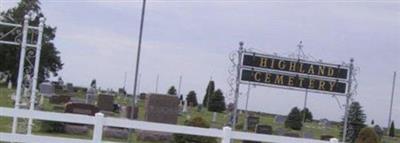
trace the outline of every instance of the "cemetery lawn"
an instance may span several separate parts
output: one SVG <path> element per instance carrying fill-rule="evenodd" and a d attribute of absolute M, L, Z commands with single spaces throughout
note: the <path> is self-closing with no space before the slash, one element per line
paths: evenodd
<path fill-rule="evenodd" d="M 323 128 L 316 122 L 312 122 L 310 123 L 306 123 L 304 127 L 303 126 L 303 131 L 313 134 L 314 139 L 318 139 L 322 135 L 330 135 L 334 136 L 338 138 L 340 133 L 339 127 L 334 125 L 330 128 Z M 182 113 L 178 118 L 178 124 L 183 125 L 186 119 L 191 118 L 198 116 L 202 117 L 209 123 L 211 123 L 212 117 L 212 112 L 209 112 L 204 109 L 198 113 L 197 108 L 189 108 L 187 113 Z M 59 133 L 51 133 L 41 132 L 40 127 L 41 121 L 35 120 L 34 121 L 33 133 L 37 135 L 53 136 L 73 138 L 86 139 L 91 139 L 92 131 L 85 135 L 79 135 Z M 273 130 L 281 129 L 290 132 L 297 133 L 302 136 L 302 131 L 296 131 L 284 128 L 284 124 L 278 124 L 274 122 L 274 116 L 270 115 L 264 115 L 260 117 L 260 124 L 264 124 L 272 126 Z M 5 87 L 0 85 L 0 107 L 13 107 L 13 103 L 10 95 L 16 90 L 10 90 Z M 11 132 L 11 128 L 12 118 L 0 117 L 0 132 Z M 222 128 L 228 119 L 229 114 L 223 113 L 217 113 L 217 122 L 210 125 L 217 128 Z M 53 109 L 55 105 L 49 103 L 48 99 L 45 99 L 43 106 L 40 108 L 45 111 L 58 112 L 62 113 L 64 111 L 59 108 Z M 396 143 L 400 142 L 400 131 L 397 129 L 397 138 L 390 138 L 385 136 L 383 140 L 384 143 Z M 118 96 L 115 100 L 118 104 L 125 105 L 129 105 L 130 101 L 130 98 L 125 99 L 125 97 Z M 139 120 L 144 120 L 144 104 L 143 100 L 138 102 L 139 108 Z M 243 123 L 244 119 L 244 114 L 240 114 L 238 123 L 237 130 L 242 130 Z M 112 138 L 103 138 L 107 141 L 122 142 L 127 142 L 127 140 L 116 139 Z M 74 97 L 84 99 L 84 92 L 77 92 Z M 136 140 L 136 134 L 132 134 L 130 139 Z M 144 143 L 157 143 L 155 142 L 141 142 Z M 119 117 L 115 114 L 111 116 Z M 275 131 L 273 134 L 277 134 Z"/>

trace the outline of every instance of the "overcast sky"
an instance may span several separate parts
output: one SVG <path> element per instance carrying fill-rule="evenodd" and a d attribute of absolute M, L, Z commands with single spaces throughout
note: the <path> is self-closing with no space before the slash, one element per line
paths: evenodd
<path fill-rule="evenodd" d="M 310 1 L 296 2 L 278 1 L 162 1 L 149 0 L 147 5 L 142 50 L 140 92 L 155 92 L 156 76 L 160 75 L 159 92 L 165 93 L 171 85 L 178 86 L 179 76 L 183 75 L 182 93 L 186 94 L 191 90 L 195 90 L 198 95 L 198 100 L 202 101 L 208 81 L 212 78 L 216 83 L 216 87 L 222 89 L 227 97 L 230 89 L 227 83 L 229 75 L 228 70 L 230 66 L 229 54 L 238 50 L 238 41 L 243 41 L 246 48 L 251 48 L 256 51 L 271 54 L 275 53 L 281 56 L 287 56 L 296 52 L 298 42 L 302 39 L 304 52 L 316 59 L 321 59 L 325 62 L 340 64 L 354 58 L 356 67 L 360 69 L 357 74 L 358 86 L 355 100 L 360 102 L 368 118 L 368 123 L 373 119 L 382 126 L 387 126 L 393 71 L 400 71 L 400 5 L 399 1 L 373 2 L 360 1 L 342 2 L 326 1 L 322 2 Z M 57 27 L 55 43 L 65 64 L 60 74 L 64 81 L 87 87 L 92 79 L 97 79 L 98 85 L 104 89 L 109 88 L 117 89 L 124 85 L 124 73 L 127 72 L 127 87 L 132 93 L 134 66 L 136 55 L 141 5 L 140 1 L 118 0 L 87 0 L 42 0 L 42 9 L 47 18 L 46 23 Z M 293 106 L 303 107 L 304 92 L 284 90 L 258 86 L 250 90 L 249 110 L 281 114 L 287 114 Z M 316 118 L 327 118 L 333 120 L 340 120 L 344 112 L 339 106 L 335 98 L 330 95 L 309 93 L 308 106 Z M 400 78 L 398 78 L 393 111 L 393 117 L 396 125 L 400 125 Z M 247 85 L 241 85 L 240 108 L 244 108 Z M 13 6 L 17 1 L 11 0 L 1 0 L 1 11 Z M 344 104 L 344 97 L 338 97 L 340 104 Z"/>

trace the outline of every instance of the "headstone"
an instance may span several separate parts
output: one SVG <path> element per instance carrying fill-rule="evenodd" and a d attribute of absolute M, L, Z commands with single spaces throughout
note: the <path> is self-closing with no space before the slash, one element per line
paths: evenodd
<path fill-rule="evenodd" d="M 324 127 L 325 128 L 330 128 L 332 126 L 330 121 L 327 119 L 322 119 L 319 121 L 319 125 Z"/>
<path fill-rule="evenodd" d="M 282 128 L 277 128 L 279 129 L 275 129 L 275 134 L 278 135 L 284 135 L 286 130 Z"/>
<path fill-rule="evenodd" d="M 99 112 L 98 108 L 94 106 L 89 104 L 75 103 L 68 103 L 66 107 L 64 112 L 67 113 L 79 114 L 95 116 L 95 113 Z M 66 125 L 65 123 L 65 129 L 66 133 L 77 134 L 84 134 L 88 133 L 89 129 L 88 125 L 78 124 L 67 123 Z"/>
<path fill-rule="evenodd" d="M 323 140 L 328 141 L 332 138 L 334 138 L 334 136 L 328 135 L 321 135 L 320 139 Z"/>
<path fill-rule="evenodd" d="M 186 101 L 182 101 L 184 102 L 183 107 L 183 108 L 182 112 L 185 113 L 187 112 L 187 100 L 184 100 Z"/>
<path fill-rule="evenodd" d="M 101 110 L 112 112 L 114 108 L 114 96 L 109 95 L 105 94 L 101 95 L 98 98 L 97 107 Z"/>
<path fill-rule="evenodd" d="M 272 127 L 268 125 L 257 125 L 256 128 L 256 133 L 265 134 L 272 134 L 273 132 Z"/>
<path fill-rule="evenodd" d="M 121 115 L 125 118 L 132 119 L 132 106 L 125 106 L 121 108 L 123 109 L 122 110 Z M 133 118 L 133 119 L 137 119 L 138 115 L 139 109 L 138 107 L 135 107 Z"/>
<path fill-rule="evenodd" d="M 298 133 L 290 132 L 286 133 L 285 132 L 284 136 L 292 137 L 296 137 L 299 138 L 300 136 Z"/>
<path fill-rule="evenodd" d="M 64 95 L 61 95 L 57 96 L 51 96 L 49 100 L 50 103 L 55 104 L 63 104 L 69 102 L 71 98 L 72 97 Z"/>
<path fill-rule="evenodd" d="M 272 134 L 272 127 L 268 125 L 257 125 L 255 128 L 256 133 L 263 134 Z M 245 140 L 241 143 L 262 143 L 258 141 L 249 141 Z"/>
<path fill-rule="evenodd" d="M 275 123 L 280 124 L 284 124 L 285 120 L 286 122 L 286 117 L 281 115 L 276 115 L 275 118 Z"/>
<path fill-rule="evenodd" d="M 176 124 L 177 122 L 179 110 L 179 98 L 176 96 L 165 95 L 159 94 L 148 94 L 146 98 L 145 107 L 145 119 L 146 121 L 163 123 L 172 124 Z M 152 131 L 140 131 L 138 134 L 138 139 L 141 141 L 165 141 L 172 140 L 173 138 L 173 134 L 169 133 L 160 132 Z"/>
<path fill-rule="evenodd" d="M 86 103 L 89 104 L 90 104 L 94 105 L 96 100 L 96 89 L 91 87 L 87 90 L 86 95 Z"/>
<path fill-rule="evenodd" d="M 85 104 L 86 103 L 85 100 L 84 100 L 80 98 L 75 97 L 71 97 L 70 102 L 71 103 L 80 103 Z M 91 103 L 91 105 L 92 105 L 92 104 Z"/>
<path fill-rule="evenodd" d="M 303 138 L 310 139 L 314 139 L 314 134 L 310 132 L 304 132 L 303 134 Z"/>
<path fill-rule="evenodd" d="M 73 93 L 74 92 L 74 88 L 72 83 L 67 83 L 65 87 L 67 88 L 65 89 L 67 92 L 68 93 Z"/>
<path fill-rule="evenodd" d="M 129 136 L 129 130 L 125 128 L 108 127 L 104 127 L 104 136 L 106 137 L 110 137 L 120 139 L 127 139 Z"/>
<path fill-rule="evenodd" d="M 52 84 L 48 82 L 43 82 L 45 83 L 41 83 L 39 86 L 40 93 L 41 95 L 46 97 L 50 97 L 55 95 L 55 88 Z"/>
<path fill-rule="evenodd" d="M 10 79 L 8 82 L 8 89 L 12 89 L 12 83 Z"/>
<path fill-rule="evenodd" d="M 247 119 L 247 130 L 254 131 L 256 127 L 256 126 L 259 122 L 260 118 L 256 116 L 248 116 Z"/>
<path fill-rule="evenodd" d="M 164 123 L 172 124 L 176 124 L 177 122 L 179 107 L 179 99 L 175 96 L 164 95 L 158 94 L 149 94 L 145 103 L 145 121 Z"/>

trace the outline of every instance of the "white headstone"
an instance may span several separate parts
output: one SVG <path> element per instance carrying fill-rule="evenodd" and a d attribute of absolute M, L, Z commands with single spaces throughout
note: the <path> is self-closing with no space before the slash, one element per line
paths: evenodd
<path fill-rule="evenodd" d="M 187 111 L 187 100 L 185 100 L 184 103 L 183 109 L 183 113 L 186 113 Z"/>
<path fill-rule="evenodd" d="M 94 105 L 96 100 L 95 97 L 96 99 L 96 93 L 97 95 L 96 91 L 97 92 L 95 88 L 89 87 L 91 88 L 88 88 L 86 95 L 86 104 L 90 104 Z"/>
<path fill-rule="evenodd" d="M 9 80 L 8 85 L 8 89 L 12 89 L 12 84 L 11 80 Z"/>

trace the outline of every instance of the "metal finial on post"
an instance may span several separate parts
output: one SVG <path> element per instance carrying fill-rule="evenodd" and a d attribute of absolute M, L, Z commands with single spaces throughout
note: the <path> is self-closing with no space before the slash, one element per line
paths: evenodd
<path fill-rule="evenodd" d="M 237 118 L 238 102 L 239 95 L 240 81 L 239 83 L 240 77 L 240 71 L 241 67 L 242 59 L 243 48 L 244 42 L 240 41 L 239 43 L 238 58 L 237 68 L 236 79 L 235 97 L 234 100 L 234 110 L 233 114 L 232 129 L 235 130 L 235 127 L 237 122 Z"/>
<path fill-rule="evenodd" d="M 24 17 L 24 21 L 22 27 L 23 28 L 22 32 L 22 40 L 20 53 L 20 57 L 18 73 L 17 84 L 15 103 L 14 109 L 19 109 L 20 103 L 19 103 L 20 101 L 22 89 L 24 70 L 25 61 L 25 57 L 27 42 L 27 37 L 29 21 L 30 16 L 29 15 L 25 15 Z M 14 116 L 13 118 L 12 129 L 12 133 L 15 134 L 17 129 L 17 126 L 18 118 Z"/>
<path fill-rule="evenodd" d="M 343 127 L 343 133 L 342 142 L 344 143 L 346 142 L 347 130 L 348 124 L 349 108 L 350 101 L 352 97 L 351 91 L 352 83 L 353 78 L 352 80 L 354 65 L 354 60 L 352 57 L 350 60 L 349 75 L 347 91 L 346 101 L 345 110 L 345 114 L 344 119 L 345 119 Z"/>

